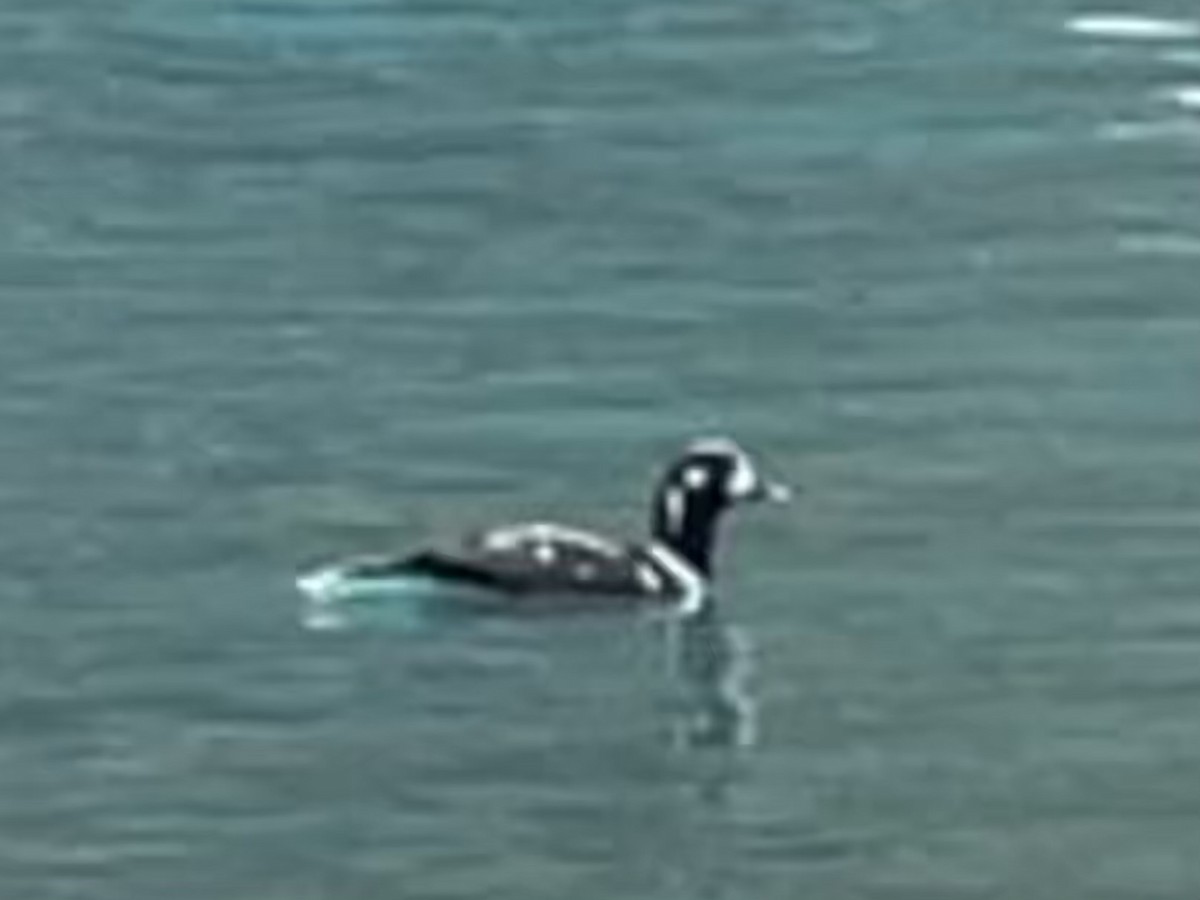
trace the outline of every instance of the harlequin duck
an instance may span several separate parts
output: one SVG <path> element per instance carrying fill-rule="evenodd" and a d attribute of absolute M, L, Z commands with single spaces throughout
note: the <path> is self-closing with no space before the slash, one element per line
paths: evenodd
<path fill-rule="evenodd" d="M 471 595 L 477 604 L 498 611 L 554 611 L 666 607 L 687 614 L 703 607 L 712 574 L 712 554 L 722 514 L 737 504 L 759 501 L 784 502 L 792 496 L 788 487 L 766 480 L 748 453 L 727 437 L 695 440 L 664 470 L 653 496 L 649 541 L 624 542 L 568 526 L 543 522 L 507 524 L 471 535 L 452 546 L 433 546 L 402 556 L 365 559 L 324 567 L 301 576 L 296 583 L 303 593 L 320 603 L 413 589 L 413 585 Z"/>

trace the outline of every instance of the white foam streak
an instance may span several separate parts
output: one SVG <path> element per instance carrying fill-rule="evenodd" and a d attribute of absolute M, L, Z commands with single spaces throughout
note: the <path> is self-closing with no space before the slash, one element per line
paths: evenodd
<path fill-rule="evenodd" d="M 340 630 L 348 626 L 344 616 L 336 610 L 335 605 L 344 586 L 345 580 L 341 572 L 333 567 L 325 567 L 302 575 L 296 579 L 296 586 L 305 597 L 305 603 L 300 616 L 302 626 L 311 631 L 329 631 Z"/>
<path fill-rule="evenodd" d="M 1125 13 L 1112 12 L 1081 15 L 1068 20 L 1065 27 L 1071 32 L 1094 37 L 1150 41 L 1192 39 L 1200 37 L 1200 21 L 1149 17 Z"/>
<path fill-rule="evenodd" d="M 345 578 L 343 573 L 335 567 L 324 567 L 299 576 L 296 580 L 296 587 L 311 600 L 318 603 L 329 603 L 335 601 L 345 585 Z"/>
<path fill-rule="evenodd" d="M 1171 89 L 1169 93 L 1171 98 L 1180 106 L 1190 109 L 1200 110 L 1200 85 L 1186 85 Z"/>
<path fill-rule="evenodd" d="M 1169 120 L 1157 121 L 1116 121 L 1105 123 L 1097 130 L 1097 135 L 1101 140 L 1117 142 L 1127 142 L 1157 140 L 1182 141 L 1190 143 L 1200 139 L 1200 122 L 1180 116 Z"/>
<path fill-rule="evenodd" d="M 1141 256 L 1168 257 L 1200 257 L 1200 236 L 1194 235 L 1168 233 L 1155 235 L 1145 234 L 1124 235 L 1117 239 L 1117 249 L 1123 253 Z"/>

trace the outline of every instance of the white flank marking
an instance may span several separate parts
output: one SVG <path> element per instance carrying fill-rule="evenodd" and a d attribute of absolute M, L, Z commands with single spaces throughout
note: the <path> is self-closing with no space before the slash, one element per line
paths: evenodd
<path fill-rule="evenodd" d="M 661 575 L 649 565 L 645 564 L 640 564 L 635 567 L 635 573 L 639 582 L 648 590 L 656 593 L 661 592 L 664 584 Z"/>
<path fill-rule="evenodd" d="M 554 523 L 537 522 L 520 524 L 498 528 L 483 535 L 483 548 L 492 551 L 514 550 L 527 543 L 556 543 L 573 546 L 613 558 L 621 556 L 623 551 L 620 546 L 598 535 Z"/>

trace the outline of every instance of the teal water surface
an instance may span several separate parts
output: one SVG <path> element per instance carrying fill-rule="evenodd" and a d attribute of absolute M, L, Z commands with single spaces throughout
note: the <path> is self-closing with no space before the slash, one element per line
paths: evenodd
<path fill-rule="evenodd" d="M 0 11 L 0 610 L 0 897 L 16 900 L 339 900 L 999 898 L 1196 898 L 1200 890 L 1200 23 L 1191 4 L 1157 0 L 1128 11 L 1073 2 L 778 2 L 186 0 L 9 0 Z M 306 630 L 293 576 L 315 562 L 456 533 L 506 516 L 560 518 L 618 533 L 641 533 L 653 468 L 699 433 L 732 433 L 805 491 L 793 509 L 742 515 L 721 560 L 721 619 L 688 632 L 629 618 Z"/>

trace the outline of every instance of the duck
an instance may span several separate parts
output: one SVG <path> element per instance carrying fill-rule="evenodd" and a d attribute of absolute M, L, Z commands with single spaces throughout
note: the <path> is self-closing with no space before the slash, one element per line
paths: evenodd
<path fill-rule="evenodd" d="M 448 594 L 469 595 L 477 606 L 505 612 L 541 612 L 659 608 L 690 615 L 702 610 L 711 591 L 716 544 L 724 514 L 741 505 L 789 502 L 794 492 L 787 485 L 767 478 L 755 458 L 729 437 L 693 439 L 659 474 L 652 496 L 648 538 L 625 541 L 570 525 L 541 521 L 508 523 L 477 531 L 452 542 L 430 544 L 405 553 L 357 559 L 319 567 L 300 576 L 295 583 L 304 596 L 321 603 L 404 590 L 416 585 Z"/>

